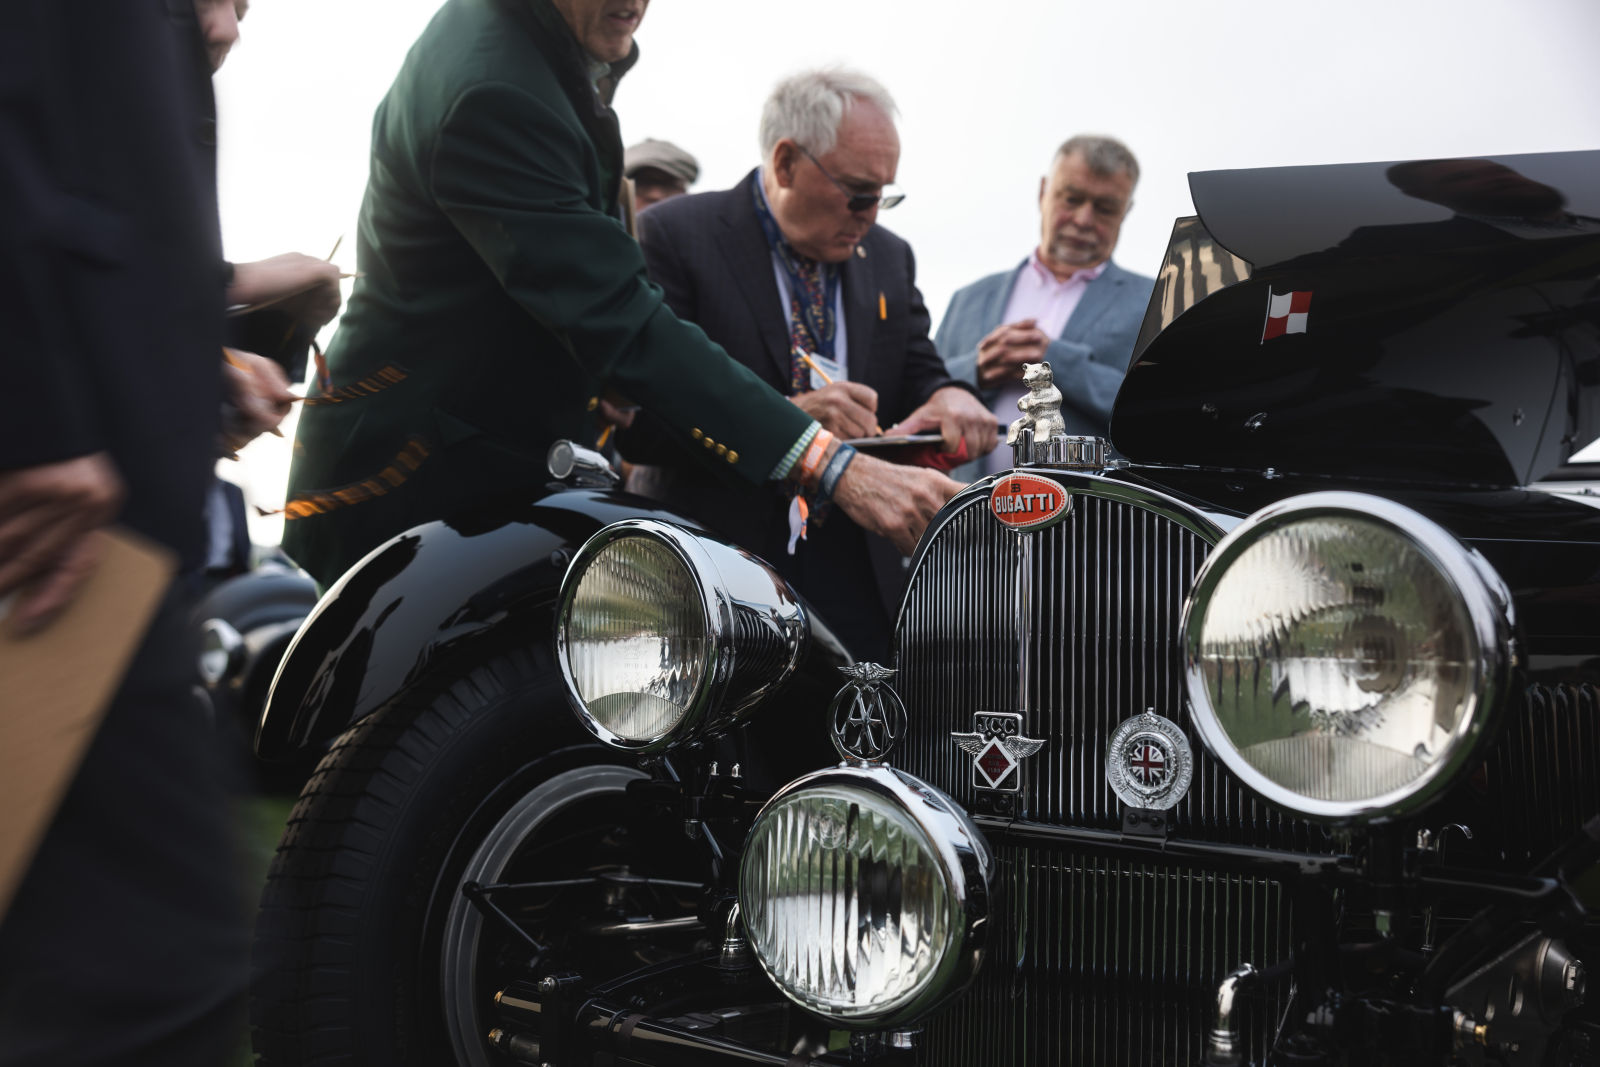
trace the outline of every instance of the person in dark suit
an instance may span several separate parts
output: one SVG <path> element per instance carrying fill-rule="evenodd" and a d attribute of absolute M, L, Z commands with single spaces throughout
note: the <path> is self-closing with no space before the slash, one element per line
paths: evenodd
<path fill-rule="evenodd" d="M 1017 416 L 1017 402 L 1028 390 L 1021 380 L 1024 364 L 1048 361 L 1063 399 L 1061 414 L 1069 434 L 1106 436 L 1113 404 L 1125 373 L 1155 281 L 1123 269 L 1111 259 L 1140 174 L 1136 158 L 1122 142 L 1105 136 L 1078 135 L 1057 148 L 1049 173 L 1039 181 L 1040 235 L 1036 250 L 1016 268 L 984 277 L 956 292 L 939 327 L 937 342 L 954 375 L 978 385 L 998 420 L 1007 424 Z M 1011 467 L 1009 447 L 992 452 L 986 461 L 960 468 L 957 478 L 974 478 Z"/>
<path fill-rule="evenodd" d="M 624 158 L 611 94 L 639 54 L 632 39 L 648 0 L 447 0 L 409 55 L 374 120 L 371 172 L 359 229 L 358 280 L 327 357 L 331 377 L 313 391 L 300 418 L 286 510 L 285 550 L 326 586 L 377 545 L 411 527 L 460 514 L 497 495 L 524 500 L 547 492 L 547 449 L 559 437 L 593 445 L 607 423 L 627 418 L 616 397 L 646 402 L 696 457 L 750 485 L 789 479 L 830 496 L 840 509 L 909 549 L 934 511 L 960 487 L 935 471 L 903 469 L 853 452 L 811 415 L 792 405 L 672 313 L 648 278 L 638 245 L 621 224 L 618 198 Z"/>
<path fill-rule="evenodd" d="M 951 378 L 929 337 L 930 318 L 916 285 L 913 251 L 906 242 L 875 222 L 878 210 L 901 199 L 891 188 L 900 157 L 893 102 L 881 85 L 861 74 L 837 69 L 801 72 L 780 82 L 765 105 L 761 130 L 764 164 L 730 190 L 686 196 L 659 203 L 640 216 L 640 239 L 652 280 L 662 287 L 671 310 L 700 327 L 729 354 L 835 433 L 846 438 L 868 438 L 884 427 L 904 433 L 939 430 L 950 452 L 965 442 L 972 455 L 994 447 L 995 423 L 971 389 Z M 780 487 L 738 487 L 694 467 L 679 454 L 658 490 L 664 502 L 697 518 L 774 564 L 860 656 L 883 658 L 905 580 L 901 552 L 840 515 L 822 517 L 801 497 Z M 652 462 L 661 462 L 662 450 L 654 445 L 644 450 Z"/>
<path fill-rule="evenodd" d="M 193 10 L 161 0 L 14 0 L 0 6 L 0 303 L 7 326 L 0 359 L 0 596 L 21 591 L 4 626 L 25 632 L 47 625 L 95 565 L 88 533 L 114 519 L 173 551 L 183 572 L 198 573 L 203 561 L 202 499 L 211 476 L 218 425 L 224 272 L 218 227 L 211 90 Z M 239 1040 L 246 959 L 244 904 L 215 738 L 187 694 L 194 656 L 185 646 L 187 589 L 180 583 L 163 602 L 0 928 L 0 1065 L 212 1065 L 224 1062 Z"/>

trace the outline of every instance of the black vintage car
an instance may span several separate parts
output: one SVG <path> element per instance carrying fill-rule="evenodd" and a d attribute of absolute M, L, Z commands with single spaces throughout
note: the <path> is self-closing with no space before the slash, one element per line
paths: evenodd
<path fill-rule="evenodd" d="M 604 461 L 564 444 L 551 457 L 567 488 L 410 531 L 369 556 L 319 603 L 279 670 L 257 745 L 269 757 L 339 736 L 297 805 L 262 903 L 254 1036 L 263 1064 L 1445 1064 L 1600 1064 L 1600 1013 L 1585 996 L 1600 886 L 1600 498 L 1530 487 L 1600 431 L 1600 152 L 1194 174 L 1197 217 L 1178 221 L 1107 442 L 1018 427 L 1014 470 L 969 486 L 934 519 L 914 557 L 889 665 L 859 663 L 765 564 L 695 525 L 607 488 Z"/>

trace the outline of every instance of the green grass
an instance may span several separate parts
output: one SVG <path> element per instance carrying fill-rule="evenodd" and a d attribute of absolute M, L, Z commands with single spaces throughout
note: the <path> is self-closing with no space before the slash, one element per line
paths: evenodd
<path fill-rule="evenodd" d="M 296 798 L 291 795 L 261 794 L 247 797 L 240 806 L 241 834 L 245 847 L 247 872 L 250 886 L 258 890 L 265 881 L 267 871 Z"/>
<path fill-rule="evenodd" d="M 296 798 L 289 794 L 263 791 L 246 796 L 239 804 L 240 835 L 250 912 L 254 914 L 261 888 L 265 882 L 268 869 Z M 254 1056 L 250 1049 L 249 1034 L 242 1034 L 236 1052 L 226 1067 L 251 1067 L 254 1063 Z"/>

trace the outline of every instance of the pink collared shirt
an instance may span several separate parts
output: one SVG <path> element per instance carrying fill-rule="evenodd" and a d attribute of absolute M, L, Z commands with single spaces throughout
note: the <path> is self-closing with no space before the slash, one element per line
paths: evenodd
<path fill-rule="evenodd" d="M 1007 324 L 1030 318 L 1036 320 L 1036 326 L 1050 339 L 1058 339 L 1090 283 L 1103 273 L 1108 261 L 1077 271 L 1065 281 L 1058 280 L 1042 262 L 1036 248 L 1028 260 L 1020 267 L 1004 312 L 1002 323 Z M 1017 403 L 1028 390 L 1019 380 L 999 389 L 990 408 L 998 421 L 1005 427 L 1020 416 Z M 1011 450 L 1002 440 L 1001 445 L 988 455 L 986 464 L 987 474 L 1007 469 L 1011 466 Z"/>
<path fill-rule="evenodd" d="M 1106 262 L 1074 272 L 1067 280 L 1061 281 L 1044 265 L 1035 249 L 1027 262 L 1020 267 L 1003 316 L 1003 323 L 1011 323 L 1028 318 L 1035 319 L 1039 329 L 1052 339 L 1058 338 L 1089 284 L 1103 273 Z"/>

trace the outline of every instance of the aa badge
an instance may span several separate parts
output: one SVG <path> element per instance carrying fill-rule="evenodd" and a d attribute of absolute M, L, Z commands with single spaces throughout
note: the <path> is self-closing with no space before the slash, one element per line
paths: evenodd
<path fill-rule="evenodd" d="M 830 730 L 834 746 L 842 758 L 871 762 L 886 760 L 907 729 L 908 717 L 902 700 L 887 682 L 896 672 L 876 663 L 862 662 L 839 668 L 848 680 L 832 701 L 829 711 Z"/>

